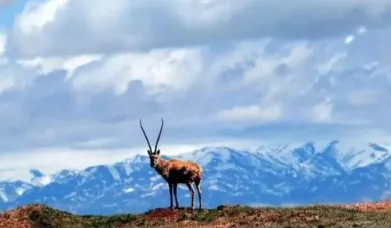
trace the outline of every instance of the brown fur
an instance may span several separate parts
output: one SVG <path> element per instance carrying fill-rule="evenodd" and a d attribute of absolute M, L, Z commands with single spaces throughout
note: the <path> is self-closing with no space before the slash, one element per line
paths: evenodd
<path fill-rule="evenodd" d="M 153 153 L 148 139 L 145 133 L 140 120 L 140 125 L 143 131 L 145 137 L 148 143 L 149 148 L 148 152 L 150 160 L 150 166 L 155 169 L 157 173 L 161 175 L 164 180 L 166 181 L 169 186 L 170 198 L 170 208 L 173 208 L 173 201 L 172 194 L 175 198 L 176 208 L 179 208 L 177 197 L 177 184 L 186 184 L 189 189 L 191 193 L 191 208 L 195 209 L 194 208 L 194 192 L 193 183 L 195 184 L 198 195 L 199 203 L 199 208 L 202 209 L 202 196 L 201 187 L 202 173 L 203 171 L 200 165 L 190 161 L 179 160 L 173 159 L 169 160 L 165 160 L 160 157 L 160 150 L 157 150 L 158 141 L 159 141 L 161 133 L 163 126 L 163 119 L 159 135 L 156 143 L 154 152 Z"/>
<path fill-rule="evenodd" d="M 194 189 L 192 185 L 194 183 L 196 187 L 199 198 L 199 208 L 202 209 L 202 199 L 200 185 L 202 177 L 202 169 L 199 165 L 189 161 L 177 160 L 174 159 L 170 160 L 166 160 L 162 159 L 159 155 L 150 155 L 151 161 L 151 166 L 155 169 L 157 173 L 161 175 L 164 180 L 166 181 L 169 186 L 170 196 L 170 208 L 173 208 L 173 200 L 172 195 L 174 195 L 176 207 L 177 209 L 179 206 L 177 198 L 177 184 L 186 184 L 189 189 L 191 193 L 191 208 L 194 208 Z"/>
<path fill-rule="evenodd" d="M 169 183 L 181 183 L 185 184 L 190 182 L 191 183 L 200 181 L 202 176 L 202 170 L 199 165 L 189 161 L 173 160 L 164 160 L 160 158 L 156 165 L 155 170 Z"/>

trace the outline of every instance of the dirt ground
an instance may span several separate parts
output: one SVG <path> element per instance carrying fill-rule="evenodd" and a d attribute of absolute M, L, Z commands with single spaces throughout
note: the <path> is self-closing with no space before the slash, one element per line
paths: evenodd
<path fill-rule="evenodd" d="M 177 210 L 163 209 L 155 209 L 143 214 L 136 215 L 94 216 L 79 216 L 57 210 L 41 205 L 30 205 L 14 209 L 0 214 L 0 228 L 36 228 L 51 227 L 66 228 L 103 227 L 107 228 L 111 227 L 116 228 L 141 227 L 217 227 L 377 227 L 391 227 L 391 201 L 385 201 L 383 202 L 350 204 L 340 205 L 320 205 L 303 207 L 285 208 L 253 208 L 241 206 L 221 206 L 215 209 L 198 210 L 184 209 Z"/>

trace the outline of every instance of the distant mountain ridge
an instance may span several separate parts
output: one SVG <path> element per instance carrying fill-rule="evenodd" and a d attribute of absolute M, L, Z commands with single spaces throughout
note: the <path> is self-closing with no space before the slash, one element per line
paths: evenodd
<path fill-rule="evenodd" d="M 188 153 L 181 154 L 172 158 L 191 160 L 197 162 L 204 168 L 204 179 L 202 183 L 204 206 L 209 207 L 215 207 L 222 204 L 271 205 L 322 203 L 348 203 L 368 200 L 373 201 L 391 199 L 391 152 L 384 146 L 369 142 L 366 146 L 356 148 L 343 146 L 340 142 L 334 140 L 322 146 L 310 142 L 299 145 L 280 145 L 269 147 L 261 147 L 253 151 L 237 150 L 227 147 L 207 147 Z M 83 170 L 63 170 L 53 175 L 45 175 L 37 170 L 31 170 L 33 177 L 30 184 L 22 181 L 10 182 L 0 182 L 0 208 L 4 210 L 31 203 L 43 203 L 53 207 L 80 214 L 110 214 L 128 212 L 142 212 L 154 207 L 167 207 L 169 203 L 168 187 L 161 178 L 149 165 L 149 160 L 147 156 L 137 155 L 123 161 L 110 165 L 102 165 L 90 167 Z M 189 193 L 185 186 L 181 186 L 178 191 L 178 195 L 181 206 L 189 206 L 190 202 Z"/>

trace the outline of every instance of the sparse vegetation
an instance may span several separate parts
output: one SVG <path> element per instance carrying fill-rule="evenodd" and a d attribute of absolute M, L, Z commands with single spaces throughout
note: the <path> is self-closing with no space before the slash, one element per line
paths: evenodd
<path fill-rule="evenodd" d="M 111 216 L 79 216 L 44 206 L 40 205 L 30 205 L 7 212 L 0 215 L 0 227 L 7 227 L 56 228 L 117 228 L 140 227 L 255 227 L 369 227 L 391 227 L 391 202 L 387 206 L 379 207 L 370 206 L 374 204 L 364 204 L 348 206 L 313 206 L 289 208 L 254 208 L 242 206 L 221 206 L 215 209 L 196 210 L 184 209 L 173 210 L 165 209 L 159 209 L 151 210 L 143 214 L 123 214 Z"/>

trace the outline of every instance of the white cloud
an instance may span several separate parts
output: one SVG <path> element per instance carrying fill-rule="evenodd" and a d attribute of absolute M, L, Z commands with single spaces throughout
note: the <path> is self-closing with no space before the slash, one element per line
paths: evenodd
<path fill-rule="evenodd" d="M 285 42 L 274 39 L 236 42 L 222 48 L 215 44 L 184 48 L 167 48 L 141 53 L 131 53 L 96 55 L 84 55 L 76 57 L 39 58 L 8 65 L 8 83 L 3 83 L 10 92 L 6 96 L 6 104 L 1 107 L 5 137 L 3 148 L 12 147 L 13 140 L 18 140 L 20 145 L 32 147 L 39 145 L 53 146 L 116 147 L 139 145 L 143 138 L 128 137 L 139 133 L 137 118 L 156 120 L 163 116 L 167 121 L 166 140 L 180 142 L 187 140 L 221 139 L 217 133 L 220 129 L 237 128 L 259 124 L 282 123 L 314 123 L 339 124 L 352 119 L 368 124 L 378 122 L 382 113 L 374 114 L 348 100 L 349 92 L 359 90 L 365 87 L 369 89 L 377 88 L 373 96 L 385 97 L 388 82 L 377 83 L 369 77 L 375 72 L 379 80 L 386 80 L 385 71 L 379 71 L 384 67 L 382 63 L 370 64 L 369 58 L 352 59 L 352 56 L 366 56 L 360 54 L 362 50 L 350 45 L 349 50 L 337 39 L 327 43 L 315 41 Z M 9 140 L 5 131 L 11 127 L 20 131 L 17 138 Z M 32 78 L 23 88 L 17 86 L 23 79 Z M 326 97 L 333 97 L 333 102 L 326 101 L 319 103 Z M 377 105 L 384 104 L 388 100 L 379 100 Z M 56 72 L 62 68 L 66 72 Z"/>
<path fill-rule="evenodd" d="M 276 75 L 281 72 L 276 71 L 277 68 L 281 66 L 286 69 L 288 69 L 292 72 L 299 70 L 303 65 L 307 61 L 311 54 L 311 50 L 306 46 L 305 42 L 300 42 L 293 45 L 289 47 L 289 53 L 285 56 L 279 56 L 279 58 L 267 58 L 266 60 L 264 55 L 259 55 L 257 59 L 254 62 L 255 66 L 248 71 L 245 76 L 245 80 L 249 83 L 253 83 L 259 80 L 267 80 L 267 78 L 272 78 Z M 281 73 L 284 74 L 284 72 Z"/>
<path fill-rule="evenodd" d="M 0 93 L 6 90 L 15 86 L 15 84 L 16 84 L 14 79 L 10 77 L 1 77 L 0 80 Z"/>
<path fill-rule="evenodd" d="M 4 64 L 0 64 L 0 94 L 1 94 L 6 90 L 10 89 L 16 86 L 24 86 L 26 82 L 33 78 L 35 73 L 26 69 L 18 67 L 14 64 L 10 63 L 7 59 L 2 63 Z"/>
<path fill-rule="evenodd" d="M 283 115 L 283 111 L 280 105 L 275 104 L 271 106 L 257 106 L 259 105 L 243 106 L 234 107 L 231 109 L 221 111 L 217 114 L 217 118 L 225 121 L 240 122 L 252 122 L 250 123 L 259 122 L 267 122 L 279 120 Z"/>
<path fill-rule="evenodd" d="M 332 58 L 328 60 L 324 63 L 321 63 L 317 68 L 320 75 L 323 75 L 329 73 L 337 67 L 338 67 L 338 64 L 342 62 L 343 59 L 347 57 L 347 53 L 345 52 L 341 52 L 343 53 L 338 53 L 331 57 Z"/>
<path fill-rule="evenodd" d="M 366 33 L 367 32 L 367 28 L 364 26 L 360 26 L 358 30 L 357 29 L 357 34 L 361 35 Z"/>
<path fill-rule="evenodd" d="M 40 147 L 64 147 L 111 148 L 136 147 L 144 144 L 137 121 L 141 117 L 147 122 L 158 122 L 161 116 L 166 120 L 164 142 L 182 144 L 227 139 L 224 133 L 249 128 L 248 132 L 241 132 L 235 137 L 254 137 L 252 129 L 262 124 L 261 131 L 288 138 L 306 137 L 314 132 L 319 138 L 338 135 L 357 134 L 371 130 L 387 134 L 391 126 L 388 122 L 390 97 L 391 72 L 384 43 L 391 32 L 390 28 L 376 29 L 386 21 L 389 1 L 320 1 L 278 5 L 278 2 L 249 1 L 185 1 L 168 0 L 165 5 L 155 0 L 139 1 L 114 0 L 108 7 L 107 2 L 78 0 L 58 1 L 53 0 L 29 5 L 9 30 L 4 58 L 0 68 L 0 150 Z M 358 16 L 352 19 L 346 12 L 360 4 L 368 8 L 358 8 Z M 343 39 L 349 34 L 356 38 L 347 46 Z M 302 38 L 295 41 L 290 38 Z"/>
<path fill-rule="evenodd" d="M 380 62 L 371 62 L 369 63 L 364 65 L 363 68 L 367 70 L 372 70 L 376 68 L 377 65 L 378 67 L 379 63 Z"/>
<path fill-rule="evenodd" d="M 356 34 L 351 34 L 347 36 L 346 37 L 344 42 L 346 43 L 344 44 L 349 44 L 356 40 L 358 37 L 359 36 L 363 35 L 367 32 L 367 28 L 364 26 L 359 26 L 355 33 Z"/>
<path fill-rule="evenodd" d="M 79 90 L 90 91 L 99 91 L 107 89 L 113 89 L 116 94 L 123 94 L 128 88 L 129 82 L 140 80 L 147 88 L 151 94 L 158 93 L 167 89 L 171 89 L 175 91 L 182 91 L 187 89 L 201 73 L 203 65 L 202 53 L 199 49 L 177 49 L 173 50 L 169 49 L 154 51 L 148 53 L 126 54 L 122 54 L 110 55 L 98 63 L 75 71 L 75 75 L 72 79 L 72 83 L 75 88 Z"/>
<path fill-rule="evenodd" d="M 0 180 L 9 179 L 16 179 L 29 180 L 31 177 L 28 170 L 35 169 L 39 169 L 45 173 L 48 174 L 64 169 L 82 169 L 92 165 L 107 164 L 113 163 L 131 156 L 132 152 L 135 152 L 128 149 L 118 149 L 112 150 L 108 154 L 106 150 L 81 150 L 57 148 L 48 148 L 44 149 L 33 149 L 29 151 L 14 151 L 13 153 L 1 154 L 0 156 L 4 163 L 0 175 Z"/>
<path fill-rule="evenodd" d="M 352 104 L 354 106 L 359 106 L 368 105 L 376 103 L 379 99 L 379 94 L 377 91 L 371 90 L 358 90 L 354 91 L 350 91 L 348 95 L 348 99 L 351 105 Z"/>
<path fill-rule="evenodd" d="M 216 1 L 170 0 L 163 3 L 155 0 L 137 1 L 112 0 L 109 7 L 106 1 L 96 0 L 92 5 L 90 0 L 48 0 L 33 6 L 28 5 L 16 22 L 11 35 L 10 52 L 29 57 L 70 54 L 76 55 L 97 53 L 120 52 L 134 50 L 149 50 L 155 48 L 204 44 L 205 43 L 231 41 L 252 38 L 280 37 L 297 38 L 307 38 L 330 37 L 343 34 L 347 31 L 355 29 L 363 24 L 367 27 L 388 26 L 391 7 L 391 0 L 374 1 L 370 0 L 329 1 L 321 0 L 310 2 L 302 0 L 290 3 L 281 0 L 272 2 L 251 0 L 239 1 Z M 351 13 L 354 9 L 356 14 Z"/>
<path fill-rule="evenodd" d="M 345 43 L 348 44 L 349 44 L 355 40 L 355 36 L 354 35 L 350 35 L 345 38 Z"/>
<path fill-rule="evenodd" d="M 21 23 L 18 23 L 18 29 L 20 29 L 21 34 L 27 34 L 32 33 L 43 28 L 46 24 L 51 23 L 55 20 L 56 15 L 60 9 L 65 7 L 69 0 L 46 0 L 41 2 L 35 1 L 27 1 L 24 9 L 17 19 Z"/>
<path fill-rule="evenodd" d="M 82 56 L 70 57 L 66 58 L 62 57 L 43 58 L 39 58 L 24 60 L 17 60 L 17 63 L 22 65 L 24 67 L 32 69 L 36 69 L 38 74 L 47 74 L 52 72 L 56 70 L 65 70 L 68 72 L 67 77 L 72 77 L 75 70 L 80 67 L 87 64 L 97 61 L 103 58 L 103 55 L 80 55 Z"/>
<path fill-rule="evenodd" d="M 6 42 L 6 35 L 1 33 L 0 34 L 0 59 L 3 54 L 5 50 Z"/>
<path fill-rule="evenodd" d="M 332 121 L 333 109 L 333 105 L 330 98 L 326 98 L 325 100 L 320 103 L 315 105 L 310 112 L 312 116 L 312 121 L 317 122 L 328 122 Z"/>

